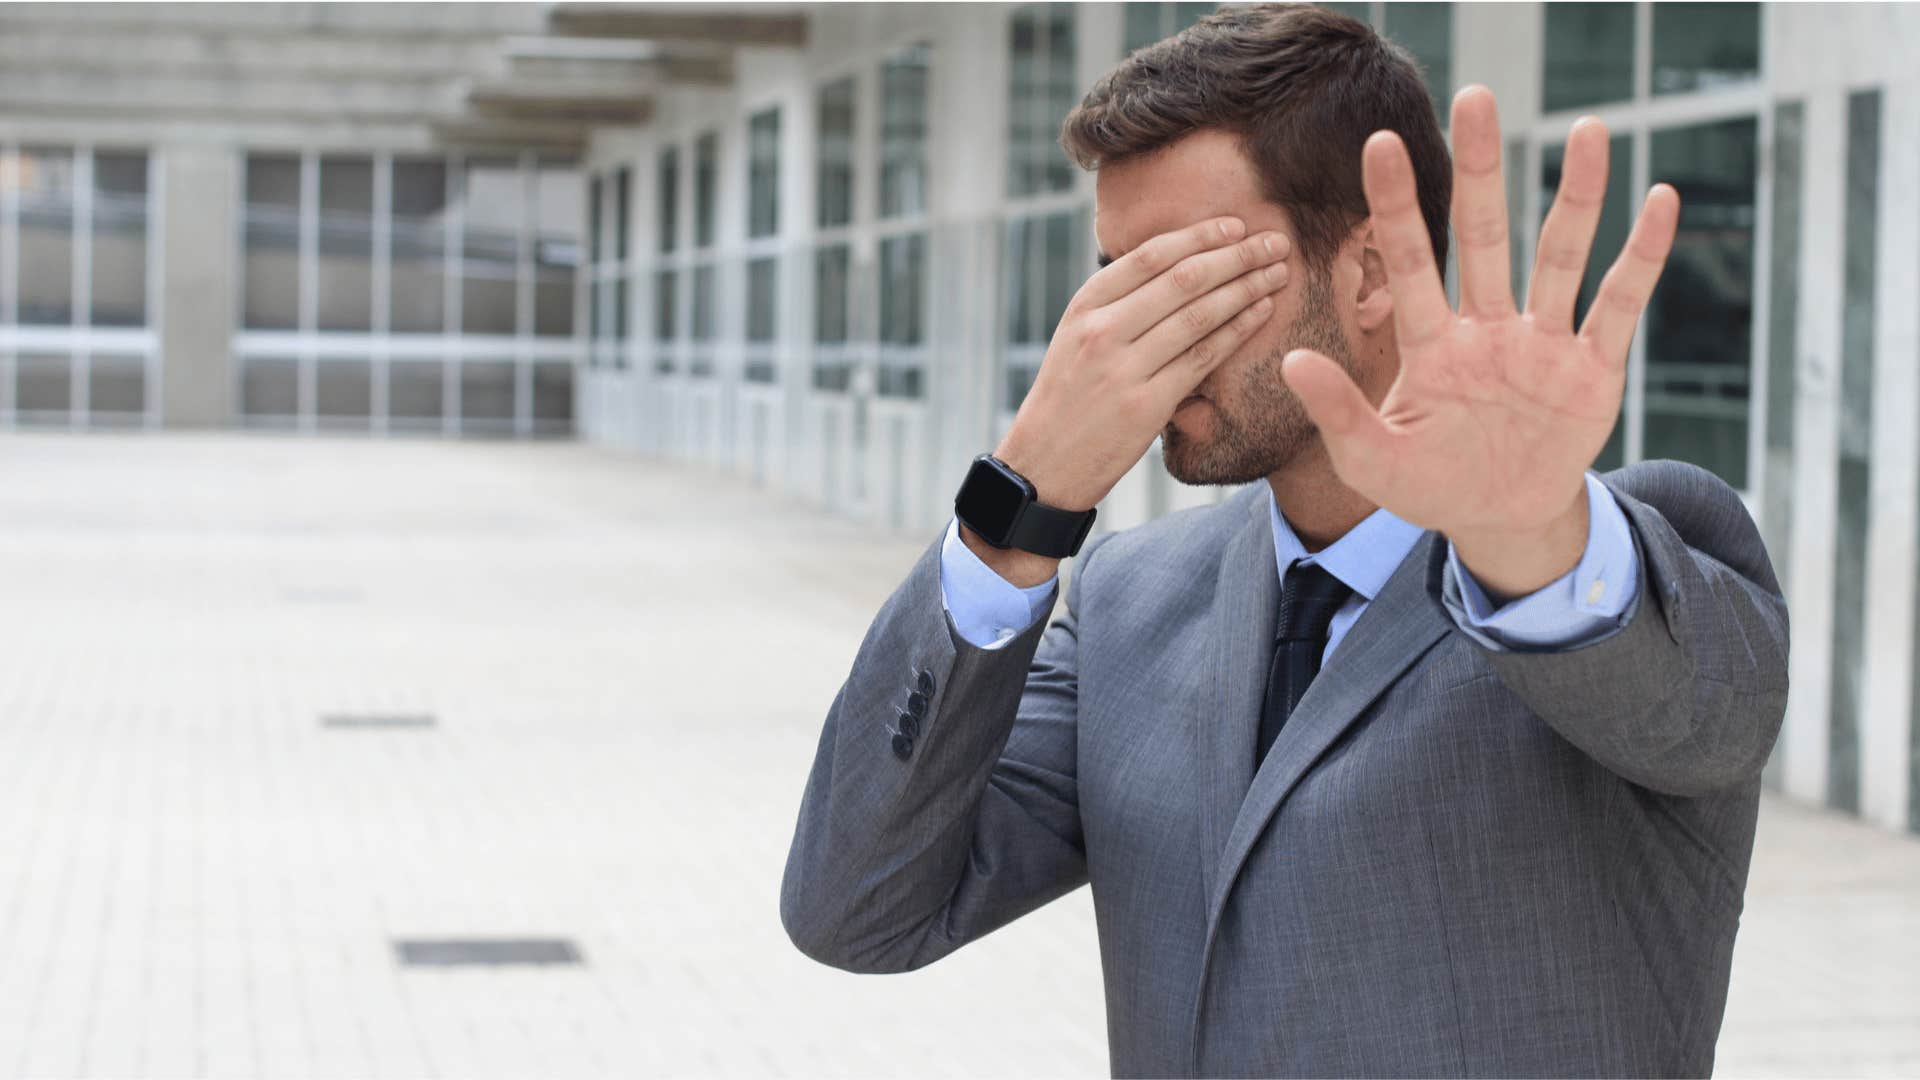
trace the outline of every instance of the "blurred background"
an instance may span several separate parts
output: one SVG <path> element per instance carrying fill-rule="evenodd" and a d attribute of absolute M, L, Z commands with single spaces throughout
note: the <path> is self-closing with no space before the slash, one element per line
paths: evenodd
<path fill-rule="evenodd" d="M 1011 422 L 1065 303 L 1093 268 L 1092 185 L 1054 141 L 1063 116 L 1113 63 L 1213 10 L 1212 4 L 159 4 L 0 4 L 0 693 L 0 1070 L 26 1075 L 1104 1074 L 1106 1044 L 1090 904 L 1082 890 L 922 973 L 890 979 L 848 977 L 800 958 L 778 927 L 777 882 L 821 720 L 872 612 L 943 525 L 964 466 Z M 1793 702 L 1772 763 L 1719 1063 L 1730 1074 L 1920 1075 L 1920 202 L 1920 6 L 1864 4 L 1331 4 L 1369 21 L 1422 63 L 1438 109 L 1465 83 L 1489 84 L 1502 110 L 1517 282 L 1524 279 L 1573 118 L 1593 112 L 1613 131 L 1611 182 L 1583 307 L 1652 181 L 1675 183 L 1684 201 L 1677 248 L 1634 346 L 1621 420 L 1598 467 L 1672 457 L 1709 467 L 1742 492 L 1763 528 L 1794 617 Z M 1173 483 L 1150 452 L 1100 508 L 1103 530 L 1230 495 Z"/>

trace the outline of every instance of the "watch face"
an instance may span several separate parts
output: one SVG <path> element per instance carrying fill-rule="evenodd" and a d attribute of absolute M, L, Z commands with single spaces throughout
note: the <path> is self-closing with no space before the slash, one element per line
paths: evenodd
<path fill-rule="evenodd" d="M 1003 546 L 1019 512 L 1028 500 L 1028 493 L 1020 482 L 988 460 L 976 459 L 956 499 L 956 514 L 965 525 L 996 546 Z"/>

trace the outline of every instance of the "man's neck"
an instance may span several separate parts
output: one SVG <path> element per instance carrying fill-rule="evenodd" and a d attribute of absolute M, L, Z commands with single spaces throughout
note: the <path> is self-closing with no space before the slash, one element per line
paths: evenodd
<path fill-rule="evenodd" d="M 1335 542 L 1377 509 L 1376 505 L 1340 481 L 1322 443 L 1317 440 L 1280 470 L 1267 477 L 1278 507 L 1295 534 L 1309 553 L 1316 552 Z"/>

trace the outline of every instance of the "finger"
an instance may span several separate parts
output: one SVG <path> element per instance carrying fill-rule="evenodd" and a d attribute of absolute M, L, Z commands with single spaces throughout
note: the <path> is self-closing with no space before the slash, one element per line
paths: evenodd
<path fill-rule="evenodd" d="M 1399 344 L 1405 347 L 1418 346 L 1442 332 L 1452 315 L 1435 261 L 1431 237 L 1419 209 L 1416 182 L 1407 150 L 1397 133 L 1377 130 L 1363 147 L 1363 176 L 1365 192 L 1380 251 L 1385 262 Z"/>
<path fill-rule="evenodd" d="M 1290 242 L 1285 235 L 1267 230 L 1239 243 L 1190 255 L 1133 292 L 1106 306 L 1106 314 L 1114 341 L 1130 343 L 1141 338 L 1177 310 L 1214 289 L 1262 267 L 1276 268 L 1283 282 L 1288 272 L 1284 259 L 1290 252 Z"/>
<path fill-rule="evenodd" d="M 1069 304 L 1068 312 L 1104 306 L 1129 294 L 1191 255 L 1240 241 L 1246 234 L 1244 221 L 1236 217 L 1209 218 L 1182 229 L 1154 236 L 1100 269 L 1085 282 Z"/>
<path fill-rule="evenodd" d="M 1284 263 L 1273 263 L 1235 278 L 1170 313 L 1129 347 L 1123 361 L 1138 379 L 1149 378 L 1167 363 L 1226 324 L 1244 309 L 1285 287 L 1289 273 Z"/>
<path fill-rule="evenodd" d="M 1638 319 L 1644 310 L 1673 247 L 1679 216 L 1680 202 L 1677 190 L 1664 183 L 1653 186 L 1622 252 L 1605 275 L 1580 332 L 1580 337 L 1594 342 L 1600 355 L 1609 363 L 1624 365 Z"/>
<path fill-rule="evenodd" d="M 1459 248 L 1459 278 L 1462 313 L 1487 320 L 1513 314 L 1514 302 L 1511 291 L 1508 215 L 1501 156 L 1501 143 L 1494 97 L 1486 87 L 1469 85 L 1456 96 L 1451 110 L 1455 172 L 1451 213 Z"/>
<path fill-rule="evenodd" d="M 1338 474 L 1345 483 L 1359 491 L 1377 490 L 1387 471 L 1392 433 L 1371 403 L 1343 369 L 1331 359 L 1312 350 L 1296 349 L 1287 354 L 1282 363 L 1282 376 L 1298 398 L 1321 433 Z"/>
<path fill-rule="evenodd" d="M 1528 292 L 1528 311 L 1549 328 L 1571 330 L 1574 307 L 1587 266 L 1606 191 L 1609 143 L 1606 126 L 1596 118 L 1584 117 L 1574 123 L 1567 142 L 1561 178 L 1551 208 L 1540 231 L 1534 273 Z"/>
<path fill-rule="evenodd" d="M 1170 414 L 1209 373 L 1242 345 L 1271 318 L 1275 303 L 1270 296 L 1263 298 L 1243 309 L 1226 323 L 1162 366 L 1148 381 L 1149 391 L 1165 414 Z"/>

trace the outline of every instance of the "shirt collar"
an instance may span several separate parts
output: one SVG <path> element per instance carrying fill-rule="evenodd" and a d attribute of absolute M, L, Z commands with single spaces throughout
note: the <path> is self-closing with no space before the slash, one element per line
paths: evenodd
<path fill-rule="evenodd" d="M 1423 535 L 1424 530 L 1401 519 L 1384 508 L 1377 509 L 1334 542 L 1318 552 L 1309 554 L 1279 510 L 1270 484 L 1263 483 L 1268 498 L 1278 570 L 1282 581 L 1290 563 L 1298 559 L 1318 565 L 1370 602 Z"/>

